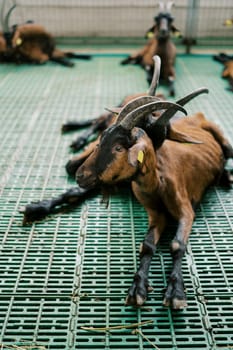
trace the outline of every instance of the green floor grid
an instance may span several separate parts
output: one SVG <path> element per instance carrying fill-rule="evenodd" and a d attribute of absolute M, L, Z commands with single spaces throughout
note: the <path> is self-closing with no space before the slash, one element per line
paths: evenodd
<path fill-rule="evenodd" d="M 188 350 L 192 349 L 207 350 L 233 349 L 233 191 L 215 187 L 208 191 L 198 209 L 183 264 L 183 273 L 187 292 L 188 308 L 182 311 L 174 311 L 162 306 L 163 293 L 171 266 L 169 242 L 175 227 L 172 222 L 167 231 L 168 235 L 161 242 L 152 262 L 150 273 L 150 281 L 154 288 L 146 303 L 140 310 L 124 305 L 125 296 L 138 262 L 138 249 L 147 229 L 147 217 L 144 210 L 128 191 L 112 196 L 108 207 L 101 203 L 101 195 L 86 201 L 72 210 L 58 213 L 32 225 L 22 226 L 22 216 L 18 211 L 20 207 L 30 202 L 57 195 L 75 184 L 67 177 L 64 166 L 72 155 L 68 147 L 77 134 L 61 134 L 61 124 L 68 119 L 89 119 L 103 112 L 104 108 L 117 105 L 125 95 L 144 91 L 148 88 L 143 70 L 135 66 L 120 66 L 121 54 L 94 54 L 92 61 L 78 61 L 73 69 L 62 67 L 52 63 L 41 66 L 0 66 L 0 116 L 1 120 L 0 169 L 0 270 L 0 343 L 2 349 L 80 349 L 135 349 Z M 222 66 L 207 55 L 181 55 L 177 57 L 176 67 L 177 77 L 176 83 L 177 99 L 197 88 L 205 85 L 210 91 L 209 95 L 201 96 L 187 105 L 188 112 L 203 111 L 209 118 L 218 123 L 233 143 L 233 94 L 227 90 L 228 83 L 221 79 Z M 103 332 L 86 331 L 81 327 L 108 327 L 141 323 L 151 321 L 134 332 L 138 327 L 114 330 Z M 159 87 L 158 92 L 167 93 L 166 88 Z"/>

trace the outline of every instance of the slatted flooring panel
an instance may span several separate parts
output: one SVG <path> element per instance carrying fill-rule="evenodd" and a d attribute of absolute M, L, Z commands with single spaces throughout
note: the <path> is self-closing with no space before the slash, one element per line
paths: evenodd
<path fill-rule="evenodd" d="M 120 66 L 121 54 L 96 54 L 91 61 L 78 61 L 73 69 L 50 64 L 42 66 L 0 66 L 0 116 L 1 120 L 0 169 L 1 184 L 0 211 L 0 293 L 0 348 L 41 349 L 132 349 L 213 350 L 233 348 L 233 195 L 233 191 L 214 187 L 208 191 L 198 209 L 183 264 L 183 271 L 189 307 L 181 312 L 162 307 L 163 294 L 171 266 L 169 243 L 175 228 L 172 222 L 167 232 L 167 237 L 162 240 L 151 265 L 150 282 L 154 289 L 145 305 L 139 310 L 124 305 L 127 291 L 138 263 L 138 249 L 147 228 L 147 217 L 144 210 L 128 191 L 111 196 L 108 208 L 101 201 L 101 194 L 70 210 L 65 210 L 31 225 L 23 226 L 19 208 L 30 202 L 57 195 L 74 185 L 65 173 L 65 165 L 71 154 L 69 146 L 77 134 L 62 135 L 60 130 L 63 122 L 69 119 L 89 119 L 102 113 L 105 107 L 117 105 L 125 95 L 148 90 L 144 73 L 138 66 Z M 233 120 L 233 94 L 227 90 L 227 83 L 220 78 L 222 67 L 209 56 L 178 55 L 176 66 L 177 74 L 176 89 L 178 98 L 201 86 L 208 86 L 211 94 L 201 96 L 187 106 L 188 112 L 203 111 L 211 119 L 220 125 L 232 142 Z M 114 327 L 120 327 L 109 331 L 87 331 L 82 327 Z M 165 87 L 159 87 L 159 92 L 167 92 Z M 135 325 L 131 328 L 124 328 L 125 325 Z"/>

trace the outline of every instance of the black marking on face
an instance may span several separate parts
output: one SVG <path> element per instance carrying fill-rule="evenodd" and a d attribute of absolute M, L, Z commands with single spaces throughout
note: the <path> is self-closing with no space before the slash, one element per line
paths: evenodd
<path fill-rule="evenodd" d="M 103 132 L 100 142 L 98 156 L 97 156 L 95 165 L 96 169 L 95 169 L 98 175 L 101 175 L 112 162 L 114 159 L 115 155 L 112 150 L 114 146 L 119 145 L 120 145 L 126 149 L 130 148 L 131 147 L 133 142 L 132 139 L 131 135 L 131 131 L 125 129 L 120 125 L 113 125 Z"/>

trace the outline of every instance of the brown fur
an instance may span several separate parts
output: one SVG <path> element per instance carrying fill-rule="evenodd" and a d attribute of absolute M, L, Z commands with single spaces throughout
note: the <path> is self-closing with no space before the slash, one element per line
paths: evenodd
<path fill-rule="evenodd" d="M 23 63 L 33 63 L 42 64 L 50 60 L 61 64 L 67 66 L 71 67 L 75 64 L 68 59 L 70 58 L 81 58 L 88 59 L 91 57 L 88 55 L 79 55 L 72 52 L 67 52 L 60 50 L 56 48 L 55 41 L 52 35 L 41 25 L 33 23 L 26 23 L 16 26 L 15 30 L 6 34 L 12 35 L 9 47 L 7 47 L 5 38 L 3 34 L 4 33 L 0 33 L 0 61 L 8 63 L 12 62 L 20 64 Z"/>
<path fill-rule="evenodd" d="M 223 71 L 222 76 L 224 78 L 228 78 L 229 80 L 229 78 L 233 80 L 233 60 L 231 60 L 225 63 L 224 64 L 225 67 Z"/>
<path fill-rule="evenodd" d="M 139 306 L 143 304 L 147 297 L 149 268 L 153 253 L 168 221 L 168 212 L 179 224 L 170 250 L 173 258 L 173 267 L 164 300 L 164 305 L 177 309 L 187 307 L 181 268 L 181 263 L 192 226 L 194 215 L 193 205 L 199 203 L 206 189 L 213 184 L 217 184 L 224 171 L 225 160 L 233 155 L 233 149 L 218 127 L 213 123 L 207 120 L 201 112 L 187 118 L 174 119 L 173 126 L 182 134 L 192 139 L 199 140 L 199 144 L 177 142 L 170 139 L 165 140 L 159 149 L 154 150 L 153 143 L 146 133 L 135 127 L 130 133 L 134 144 L 128 149 L 116 141 L 108 151 L 114 155 L 112 163 L 108 164 L 102 173 L 98 173 L 97 160 L 103 146 L 102 142 L 77 171 L 77 180 L 80 186 L 86 188 L 100 183 L 108 185 L 112 185 L 127 180 L 131 181 L 132 189 L 136 197 L 146 210 L 148 215 L 149 227 L 147 235 L 142 245 L 140 266 L 136 274 L 132 285 L 129 290 L 126 303 Z M 106 158 L 110 159 L 107 154 Z"/>

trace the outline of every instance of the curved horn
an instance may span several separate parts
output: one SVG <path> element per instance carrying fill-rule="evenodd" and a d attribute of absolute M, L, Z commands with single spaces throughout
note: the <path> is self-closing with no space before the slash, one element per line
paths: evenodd
<path fill-rule="evenodd" d="M 117 124 L 118 124 L 132 111 L 142 105 L 147 104 L 154 101 L 160 101 L 160 98 L 156 97 L 155 94 L 158 85 L 160 73 L 161 64 L 161 60 L 159 56 L 155 55 L 154 57 L 153 55 L 154 65 L 154 71 L 153 76 L 150 87 L 148 92 L 148 96 L 141 96 L 134 99 L 126 104 L 122 109 L 118 116 L 117 120 Z"/>
<path fill-rule="evenodd" d="M 158 101 L 161 100 L 157 97 L 153 96 L 140 96 L 130 101 L 123 107 L 118 116 L 117 121 L 116 123 L 118 124 L 122 122 L 122 121 L 129 113 L 133 111 L 139 107 L 149 103 Z"/>
<path fill-rule="evenodd" d="M 169 119 L 168 118 L 167 123 L 171 117 L 179 110 L 180 111 L 187 115 L 187 113 L 185 109 L 181 106 L 177 104 L 171 102 L 165 101 L 154 101 L 139 107 L 129 113 L 120 123 L 122 127 L 128 130 L 130 130 L 135 126 L 139 124 L 147 115 L 157 110 L 161 110 L 168 109 L 169 111 Z M 157 119 L 159 119 L 168 111 L 166 111 Z"/>
<path fill-rule="evenodd" d="M 166 5 L 167 11 L 170 12 L 172 7 L 174 3 L 174 1 L 169 1 Z"/>
<path fill-rule="evenodd" d="M 8 11 L 2 23 L 3 31 L 7 33 L 8 32 L 10 32 L 9 21 L 10 16 L 12 12 L 16 6 L 16 4 L 14 4 Z"/>
<path fill-rule="evenodd" d="M 161 60 L 159 56 L 158 55 L 154 55 L 156 56 L 153 56 L 154 66 L 154 70 L 152 79 L 148 93 L 148 95 L 153 96 L 155 95 L 157 87 L 159 82 L 160 72 L 161 64 Z"/>
<path fill-rule="evenodd" d="M 165 8 L 165 4 L 161 1 L 159 3 L 159 8 L 161 11 L 162 12 L 163 12 Z"/>
<path fill-rule="evenodd" d="M 207 88 L 203 87 L 202 87 L 198 89 L 189 94 L 175 102 L 178 104 L 182 106 L 183 106 L 194 98 L 203 93 L 207 93 L 210 91 Z"/>

